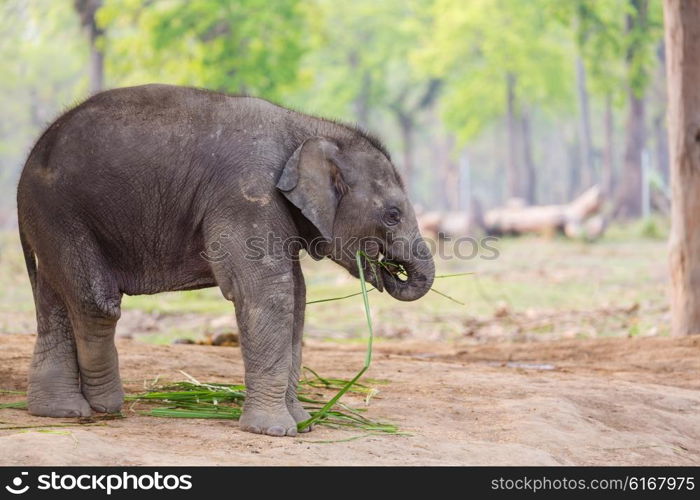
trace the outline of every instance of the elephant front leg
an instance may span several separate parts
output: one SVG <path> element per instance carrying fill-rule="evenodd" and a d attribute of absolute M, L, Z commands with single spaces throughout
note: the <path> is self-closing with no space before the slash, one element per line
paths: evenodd
<path fill-rule="evenodd" d="M 294 281 L 291 271 L 264 278 L 255 280 L 255 285 L 235 299 L 237 318 L 241 335 L 241 344 L 245 370 L 246 397 L 240 423 L 241 429 L 250 432 L 275 436 L 294 436 L 297 432 L 296 423 L 287 406 L 287 394 L 292 363 L 292 342 L 294 322 Z"/>
<path fill-rule="evenodd" d="M 292 340 L 292 361 L 286 398 L 288 410 L 297 423 L 308 420 L 311 416 L 302 406 L 298 399 L 297 390 L 301 374 L 302 358 L 302 346 L 306 299 L 306 291 L 304 277 L 298 260 L 294 262 L 293 272 L 294 280 L 294 320 Z M 308 432 L 312 430 L 313 426 L 305 428 L 302 432 Z"/>

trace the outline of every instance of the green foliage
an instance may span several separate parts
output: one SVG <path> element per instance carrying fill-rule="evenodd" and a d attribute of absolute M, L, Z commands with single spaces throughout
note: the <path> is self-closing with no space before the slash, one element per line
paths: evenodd
<path fill-rule="evenodd" d="M 631 0 L 626 4 L 627 10 L 627 15 L 637 19 L 632 25 L 631 29 L 625 33 L 625 40 L 626 58 L 630 61 L 627 73 L 627 81 L 637 96 L 642 96 L 650 81 L 650 77 L 655 61 L 655 52 L 658 42 L 663 35 L 663 26 L 661 2 L 656 2 L 652 0 Z M 635 6 L 645 4 L 640 18 Z"/>
<path fill-rule="evenodd" d="M 98 14 L 98 22 L 107 32 L 105 46 L 108 56 L 108 74 L 112 76 L 112 84 L 124 85 L 154 81 L 199 86 L 236 93 L 249 93 L 275 99 L 280 98 L 296 86 L 300 59 L 306 49 L 305 34 L 308 30 L 309 11 L 300 0 L 281 0 L 274 3 L 274 8 L 265 0 L 241 0 L 234 2 L 227 0 L 164 0 L 146 3 L 136 0 L 108 0 Z"/>
<path fill-rule="evenodd" d="M 639 94 L 644 93 L 654 72 L 662 22 L 660 1 L 648 0 L 359 0 L 347 3 L 328 0 L 279 0 L 273 3 L 259 0 L 105 0 L 96 18 L 104 33 L 96 46 L 105 53 L 107 87 L 157 82 L 200 86 L 222 91 L 259 95 L 309 112 L 356 122 L 378 131 L 394 151 L 404 148 L 401 160 L 413 163 L 411 192 L 432 203 L 440 196 L 447 181 L 448 157 L 467 143 L 474 163 L 488 163 L 474 173 L 475 192 L 487 188 L 492 197 L 499 198 L 499 170 L 505 161 L 491 147 L 491 133 L 502 144 L 501 118 L 506 114 L 506 79 L 513 77 L 518 110 L 532 111 L 533 156 L 540 172 L 540 182 L 567 162 L 575 148 L 560 144 L 563 134 L 569 142 L 577 112 L 574 71 L 577 56 L 584 61 L 594 123 L 603 98 L 612 97 L 616 108 L 626 105 L 625 92 L 630 85 Z M 27 151 L 42 129 L 58 112 L 86 96 L 89 52 L 88 36 L 82 29 L 72 0 L 0 0 L 0 211 L 0 222 L 13 205 L 13 189 Z M 642 16 L 636 16 L 636 6 L 645 6 Z M 628 30 L 628 18 L 639 19 Z M 441 115 L 432 112 L 434 99 Z"/>
<path fill-rule="evenodd" d="M 578 53 L 583 59 L 587 72 L 589 88 L 598 95 L 614 95 L 617 102 L 622 102 L 625 88 L 619 84 L 624 80 L 624 55 L 625 3 L 620 1 L 610 2 L 593 2 L 585 0 L 576 0 L 566 1 L 550 0 L 548 9 L 554 19 L 562 24 L 569 32 Z"/>
<path fill-rule="evenodd" d="M 566 1 L 550 0 L 548 8 L 553 18 L 569 29 L 578 49 L 584 60 L 589 78 L 590 89 L 597 95 L 613 95 L 617 103 L 623 102 L 622 97 L 629 84 L 640 96 L 646 90 L 655 63 L 655 49 L 662 36 L 662 13 L 661 2 L 651 1 L 643 12 L 641 22 L 635 23 L 630 30 L 627 26 L 627 16 L 637 16 L 635 6 L 639 0 L 596 1 L 586 0 L 572 0 Z"/>
<path fill-rule="evenodd" d="M 504 114 L 506 107 L 506 82 L 509 74 L 515 78 L 517 95 L 522 105 L 535 105 L 544 110 L 566 110 L 570 107 L 572 91 L 572 45 L 563 27 L 546 15 L 547 2 L 543 0 L 524 2 L 516 0 L 476 0 L 468 2 L 457 0 L 436 0 L 432 6 L 433 29 L 424 34 L 424 48 L 416 52 L 413 58 L 415 65 L 434 76 L 444 75 L 446 86 L 442 107 L 446 123 L 458 133 L 464 143 L 472 138 L 489 124 Z"/>
<path fill-rule="evenodd" d="M 309 86 L 291 97 L 293 103 L 317 113 L 349 120 L 363 121 L 361 107 L 365 108 L 376 117 L 379 112 L 413 104 L 424 89 L 428 78 L 407 65 L 407 59 L 416 46 L 416 40 L 422 32 L 429 28 L 427 19 L 423 14 L 430 0 L 387 0 L 380 2 L 369 0 L 359 0 L 352 2 L 336 2 L 329 0 L 316 0 L 314 4 L 315 20 L 311 32 L 311 49 L 302 60 L 301 77 Z"/>

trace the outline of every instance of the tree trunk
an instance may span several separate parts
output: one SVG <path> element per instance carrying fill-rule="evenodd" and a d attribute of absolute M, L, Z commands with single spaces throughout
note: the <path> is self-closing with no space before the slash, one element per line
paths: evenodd
<path fill-rule="evenodd" d="M 537 183 L 537 175 L 532 153 L 532 142 L 530 120 L 530 114 L 528 110 L 524 109 L 521 114 L 521 132 L 523 152 L 523 195 L 528 204 L 533 205 L 536 203 Z"/>
<path fill-rule="evenodd" d="M 42 110 L 42 108 L 37 90 L 33 87 L 30 87 L 29 91 L 30 101 L 29 112 L 30 110 L 30 123 L 36 130 L 40 130 L 46 126 L 46 119 L 45 114 Z"/>
<path fill-rule="evenodd" d="M 668 134 L 666 125 L 664 115 L 660 114 L 654 118 L 653 129 L 656 151 L 656 163 L 657 169 L 666 186 L 668 185 L 670 179 L 669 168 Z"/>
<path fill-rule="evenodd" d="M 369 72 L 364 72 L 361 85 L 360 91 L 354 102 L 355 114 L 358 124 L 364 127 L 369 127 L 369 101 L 371 89 L 371 77 Z"/>
<path fill-rule="evenodd" d="M 576 81 L 579 109 L 579 143 L 581 150 L 580 156 L 581 160 L 581 184 L 584 189 L 590 187 L 594 182 L 595 177 L 592 140 L 590 120 L 590 113 L 589 98 L 586 81 L 586 73 L 584 64 L 580 54 L 576 59 Z"/>
<path fill-rule="evenodd" d="M 516 80 L 514 74 L 508 73 L 506 77 L 507 107 L 508 156 L 507 163 L 507 197 L 512 198 L 517 198 L 521 196 L 521 180 L 518 149 L 518 133 L 516 91 Z"/>
<path fill-rule="evenodd" d="M 102 0 L 74 0 L 74 7 L 80 18 L 82 26 L 86 29 L 89 38 L 90 48 L 89 73 L 89 84 L 90 92 L 94 94 L 104 89 L 104 54 L 102 49 L 98 47 L 98 38 L 104 34 L 102 29 L 98 27 L 95 16 L 97 12 L 102 5 Z"/>
<path fill-rule="evenodd" d="M 441 83 L 440 79 L 432 79 L 428 83 L 422 96 L 416 105 L 410 107 L 406 105 L 407 97 L 410 87 L 406 87 L 399 93 L 398 97 L 394 102 L 389 104 L 389 109 L 393 111 L 399 126 L 403 149 L 403 172 L 407 190 L 411 195 L 414 185 L 414 133 L 420 112 L 434 104 L 440 89 Z M 372 81 L 369 73 L 367 72 L 363 81 L 363 86 L 360 94 L 362 105 L 355 108 L 361 125 L 369 119 L 369 104 Z"/>
<path fill-rule="evenodd" d="M 700 84 L 700 2 L 689 0 L 664 0 L 668 97 L 668 119 L 672 196 L 672 229 L 670 243 L 670 264 L 672 283 L 671 305 L 672 313 L 672 335 L 700 334 Z"/>
<path fill-rule="evenodd" d="M 669 182 L 668 137 L 666 122 L 667 102 L 665 74 L 665 49 L 664 44 L 662 41 L 657 48 L 657 57 L 658 63 L 653 92 L 655 108 L 653 120 L 653 130 L 656 158 L 656 168 L 667 186 Z"/>
<path fill-rule="evenodd" d="M 645 118 L 645 107 L 643 98 L 637 96 L 630 90 L 626 128 L 626 140 L 622 174 L 618 187 L 616 215 L 625 218 L 633 218 L 640 217 L 642 213 L 642 156 L 645 140 L 644 122 Z"/>
<path fill-rule="evenodd" d="M 626 125 L 625 152 L 621 178 L 618 187 L 615 215 L 627 218 L 641 217 L 642 211 L 642 155 L 645 144 L 645 109 L 644 96 L 640 90 L 633 87 L 632 76 L 639 48 L 636 43 L 631 43 L 627 53 L 627 62 L 630 79 L 628 83 L 628 113 Z M 627 34 L 633 34 L 638 27 L 646 22 L 647 0 L 634 0 L 632 4 L 633 8 L 627 17 Z"/>
<path fill-rule="evenodd" d="M 445 155 L 443 169 L 443 182 L 446 201 L 447 209 L 451 211 L 459 211 L 459 190 L 460 186 L 459 165 L 458 161 L 454 157 L 455 139 L 454 135 L 448 132 L 444 139 Z"/>
<path fill-rule="evenodd" d="M 403 176 L 409 195 L 412 191 L 414 172 L 414 162 L 413 157 L 414 153 L 413 146 L 413 138 L 414 124 L 412 119 L 404 113 L 398 113 L 397 111 L 396 115 L 400 130 L 402 143 L 403 159 Z"/>
<path fill-rule="evenodd" d="M 581 149 L 576 143 L 571 144 L 568 140 L 566 143 L 566 156 L 568 160 L 568 187 L 566 195 L 568 200 L 575 198 L 579 190 L 581 176 L 580 172 L 581 168 L 581 161 L 579 157 Z"/>
<path fill-rule="evenodd" d="M 99 35 L 99 31 L 95 29 L 90 31 L 90 93 L 96 93 L 102 91 L 104 88 L 104 54 L 102 50 L 97 48 L 96 42 Z"/>
<path fill-rule="evenodd" d="M 614 138 L 614 112 L 612 102 L 612 96 L 608 94 L 605 100 L 605 107 L 603 128 L 605 136 L 602 175 L 602 191 L 605 197 L 609 197 L 615 191 L 615 161 Z"/>
<path fill-rule="evenodd" d="M 448 133 L 436 126 L 436 131 L 433 136 L 431 142 L 433 169 L 436 175 L 438 183 L 437 188 L 439 199 L 439 209 L 446 211 L 454 210 L 455 196 L 455 185 L 458 181 L 457 172 L 457 168 L 453 166 L 454 162 L 451 156 L 453 144 L 452 136 Z"/>

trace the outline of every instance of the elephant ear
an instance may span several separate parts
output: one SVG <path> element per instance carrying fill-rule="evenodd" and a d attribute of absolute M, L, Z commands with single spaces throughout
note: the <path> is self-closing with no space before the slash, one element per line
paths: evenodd
<path fill-rule="evenodd" d="M 341 172 L 333 160 L 338 151 L 337 145 L 330 140 L 320 137 L 313 137 L 306 140 L 296 150 L 288 160 L 277 183 L 277 187 L 290 202 L 298 208 L 302 213 L 316 228 L 324 239 L 331 241 L 336 210 L 340 199 L 347 190 L 347 186 L 343 181 Z"/>

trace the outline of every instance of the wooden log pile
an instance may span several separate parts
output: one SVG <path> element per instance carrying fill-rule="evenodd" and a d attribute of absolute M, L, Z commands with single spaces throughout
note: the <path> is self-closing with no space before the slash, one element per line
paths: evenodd
<path fill-rule="evenodd" d="M 487 211 L 484 217 L 484 222 L 487 233 L 498 235 L 516 235 L 533 233 L 551 236 L 556 233 L 560 233 L 572 238 L 579 238 L 596 239 L 602 236 L 606 226 L 604 218 L 600 213 L 603 207 L 604 198 L 599 186 L 593 186 L 570 203 L 565 205 L 515 206 L 511 205 Z"/>
<path fill-rule="evenodd" d="M 606 220 L 602 213 L 604 198 L 599 186 L 593 186 L 568 204 L 554 205 L 527 206 L 520 200 L 511 200 L 506 206 L 488 210 L 483 215 L 477 203 L 469 213 L 453 212 L 428 212 L 418 216 L 419 224 L 424 235 L 435 237 L 455 237 L 485 233 L 491 235 L 509 235 L 538 234 L 546 236 L 561 234 L 571 238 L 594 240 L 602 236 L 606 228 Z"/>

